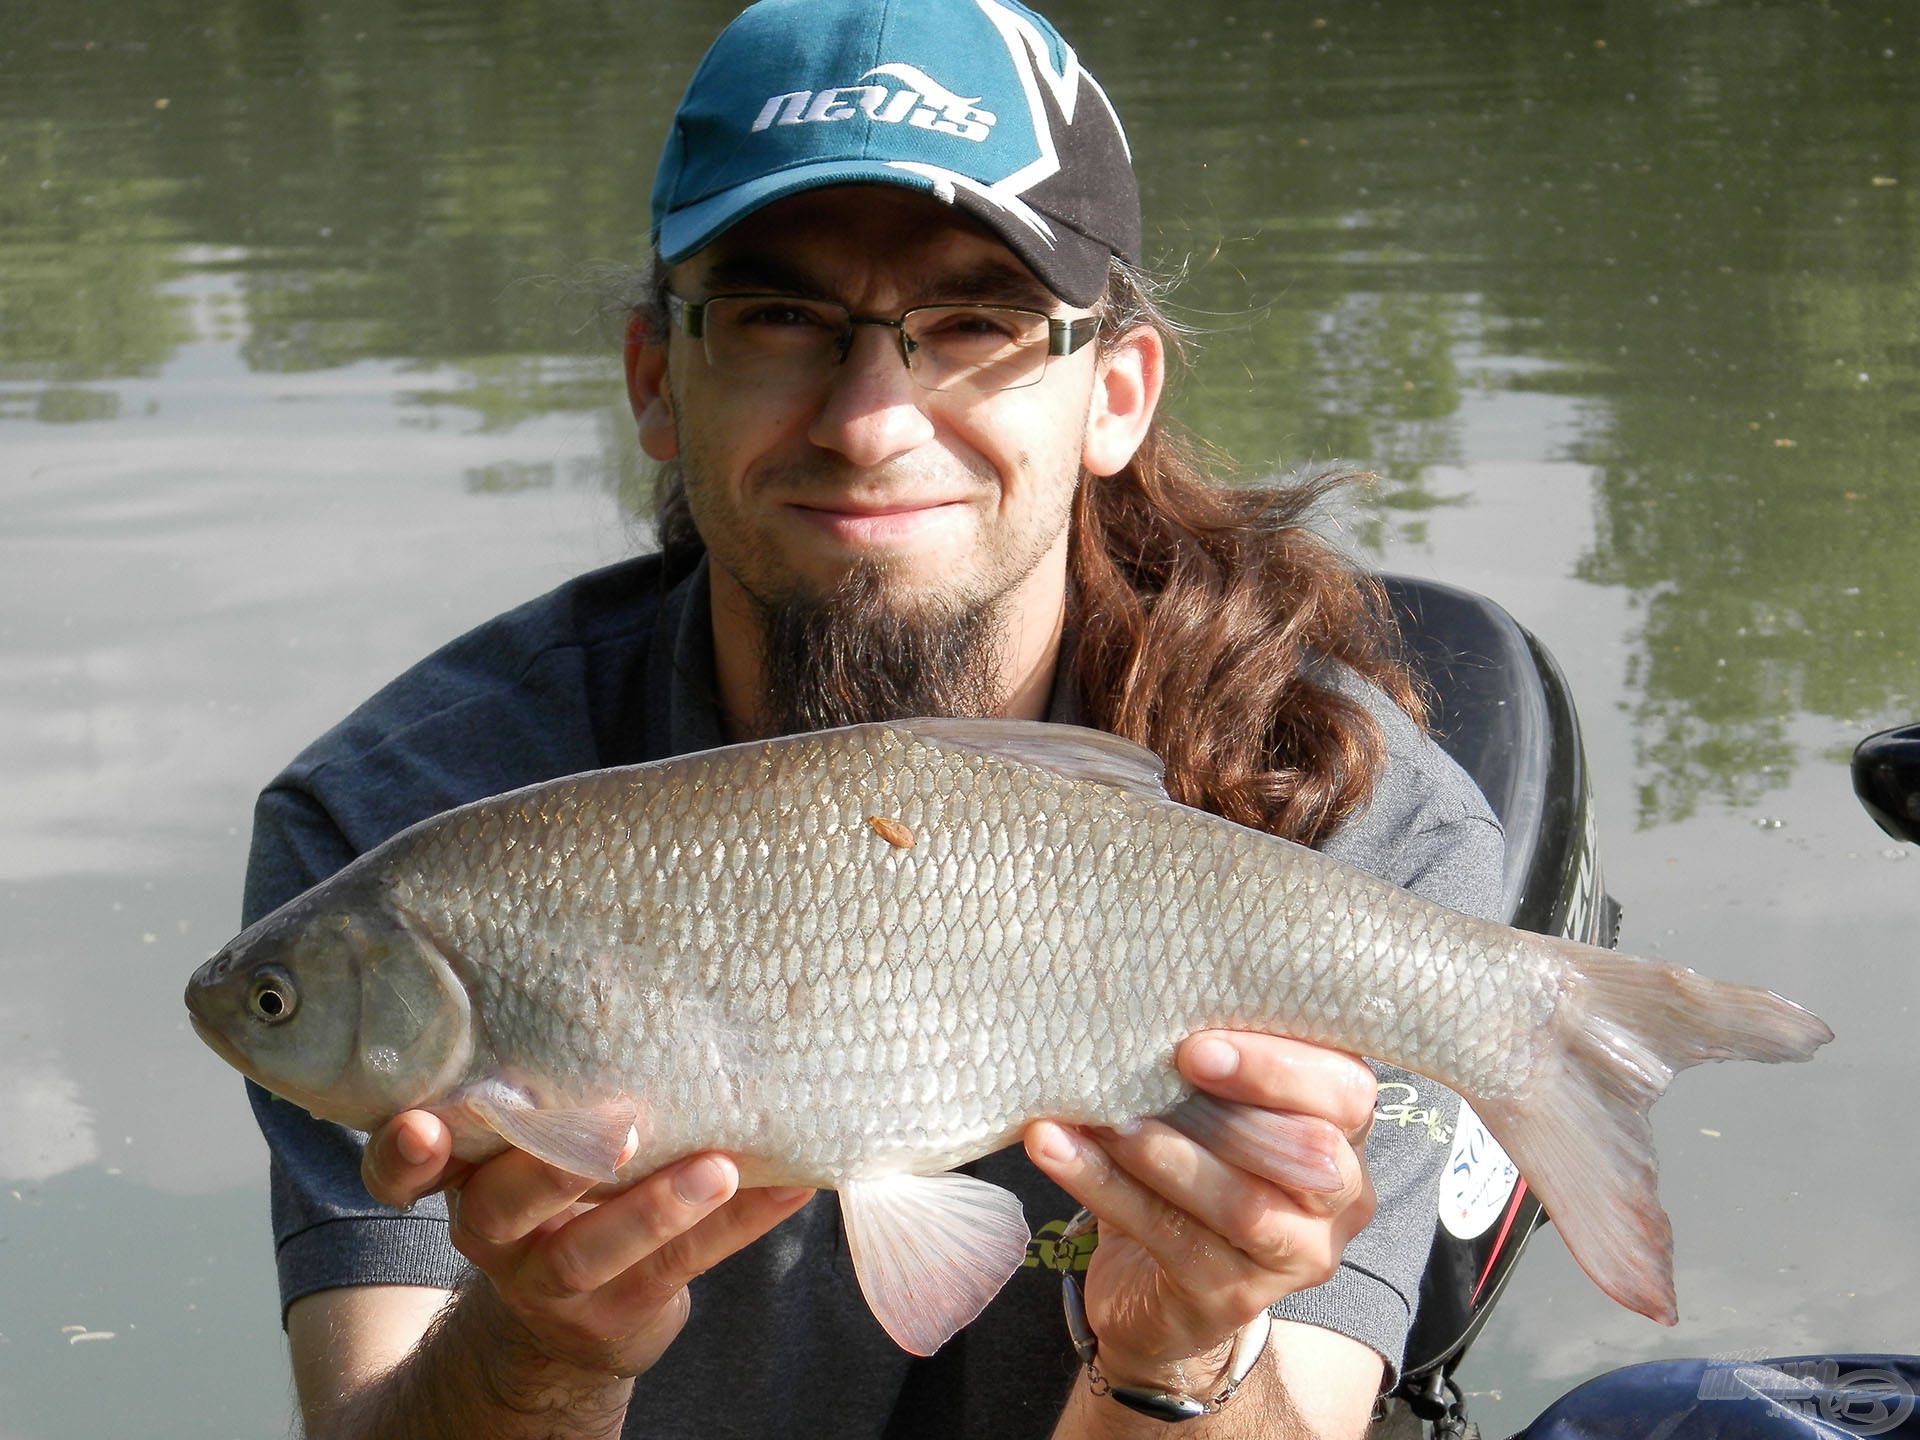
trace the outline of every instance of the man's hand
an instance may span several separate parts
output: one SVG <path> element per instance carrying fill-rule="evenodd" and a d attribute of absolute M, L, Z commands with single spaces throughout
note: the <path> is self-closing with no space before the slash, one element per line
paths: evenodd
<path fill-rule="evenodd" d="M 1346 1243 L 1372 1216 L 1375 1197 L 1361 1157 L 1377 1093 L 1371 1070 L 1352 1056 L 1292 1040 L 1224 1030 L 1192 1036 L 1179 1048 L 1179 1066 L 1188 1081 L 1222 1099 L 1319 1118 L 1327 1122 L 1328 1151 L 1340 1184 L 1331 1194 L 1285 1188 L 1236 1168 L 1161 1123 L 1149 1121 L 1132 1133 L 1092 1132 L 1040 1121 L 1028 1128 L 1026 1146 L 1035 1163 L 1101 1221 L 1101 1238 L 1084 1281 L 1088 1320 L 1098 1340 L 1101 1370 L 1111 1382 L 1204 1393 L 1219 1379 L 1235 1332 L 1277 1299 L 1331 1278 Z"/>
<path fill-rule="evenodd" d="M 581 1370 L 630 1377 L 648 1370 L 682 1328 L 688 1312 L 688 1282 L 759 1237 L 799 1208 L 813 1192 L 804 1189 L 738 1190 L 739 1170 L 726 1155 L 705 1152 L 674 1163 L 598 1204 L 580 1199 L 595 1183 L 513 1149 L 476 1166 L 452 1159 L 448 1128 L 428 1111 L 411 1111 L 394 1118 L 370 1140 L 362 1167 L 369 1193 L 386 1203 L 403 1206 L 436 1189 L 448 1189 L 452 1244 L 489 1280 L 505 1310 L 546 1357 Z"/>

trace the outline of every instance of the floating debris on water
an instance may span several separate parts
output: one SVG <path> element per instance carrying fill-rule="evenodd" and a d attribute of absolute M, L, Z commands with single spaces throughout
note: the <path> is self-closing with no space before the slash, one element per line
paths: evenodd
<path fill-rule="evenodd" d="M 1759 817 L 1754 822 L 1757 828 L 1764 830 L 1778 830 L 1784 827 L 1784 820 L 1776 817 Z"/>

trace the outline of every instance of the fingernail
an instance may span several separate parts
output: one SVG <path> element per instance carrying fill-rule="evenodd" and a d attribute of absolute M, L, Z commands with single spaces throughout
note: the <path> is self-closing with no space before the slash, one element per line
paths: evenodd
<path fill-rule="evenodd" d="M 1078 1156 L 1078 1144 L 1074 1136 L 1062 1126 L 1049 1123 L 1043 1127 L 1037 1139 L 1037 1147 L 1042 1157 L 1058 1164 L 1070 1163 Z"/>
<path fill-rule="evenodd" d="M 1187 1056 L 1188 1070 L 1198 1078 L 1205 1080 L 1223 1080 L 1234 1074 L 1241 1062 L 1238 1049 L 1225 1040 L 1215 1037 L 1207 1037 L 1194 1042 L 1189 1048 Z"/>
<path fill-rule="evenodd" d="M 702 1159 L 682 1168 L 675 1178 L 674 1184 L 676 1192 L 683 1202 L 690 1205 L 704 1204 L 719 1196 L 726 1187 L 726 1178 L 717 1163 L 710 1159 Z"/>
<path fill-rule="evenodd" d="M 432 1158 L 433 1152 L 432 1147 L 412 1129 L 402 1128 L 396 1136 L 395 1145 L 402 1159 L 413 1166 L 427 1163 Z"/>
<path fill-rule="evenodd" d="M 779 1204 L 787 1204 L 811 1193 L 810 1189 L 806 1187 L 770 1187 L 767 1193 L 770 1199 Z"/>

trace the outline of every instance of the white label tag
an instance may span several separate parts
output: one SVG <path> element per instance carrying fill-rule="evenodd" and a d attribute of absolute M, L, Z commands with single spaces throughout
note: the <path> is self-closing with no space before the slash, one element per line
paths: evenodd
<path fill-rule="evenodd" d="M 1441 1187 L 1438 1216 L 1445 1230 L 1459 1239 L 1471 1240 L 1486 1232 L 1504 1212 L 1520 1176 L 1516 1166 L 1464 1099 L 1460 1106 L 1453 1147 Z"/>

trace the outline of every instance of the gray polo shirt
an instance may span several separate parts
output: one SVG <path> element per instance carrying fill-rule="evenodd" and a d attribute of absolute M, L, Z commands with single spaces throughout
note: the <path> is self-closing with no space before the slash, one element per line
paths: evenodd
<path fill-rule="evenodd" d="M 260 796 L 244 908 L 249 924 L 405 826 L 457 804 L 564 774 L 667 757 L 720 744 L 704 563 L 678 576 L 651 555 L 583 576 L 470 632 L 407 671 L 304 751 Z M 835 1196 L 824 1192 L 775 1232 L 695 1281 L 691 1320 L 658 1365 L 638 1380 L 624 1433 L 631 1437 L 803 1436 L 934 1437 L 992 1432 L 997 1440 L 1047 1435 L 1078 1372 L 1062 1323 L 1052 1241 L 1077 1206 L 1012 1147 L 967 1168 L 1019 1195 L 1036 1234 L 1027 1262 L 975 1323 L 927 1360 L 898 1351 L 866 1310 L 846 1252 Z M 403 1215 L 372 1201 L 359 1181 L 362 1137 L 249 1086 L 270 1149 L 273 1222 L 282 1306 L 323 1288 L 367 1284 L 456 1285 L 467 1266 L 451 1245 L 439 1196 Z M 1331 1328 L 1372 1346 L 1396 1373 L 1436 1220 L 1438 1187 L 1457 1100 L 1432 1081 L 1376 1064 L 1380 1080 L 1413 1087 L 1417 1097 L 1402 1113 L 1435 1109 L 1437 1125 L 1376 1124 L 1366 1152 L 1379 1206 L 1328 1284 L 1283 1300 L 1275 1313 Z M 1322 849 L 1429 898 L 1480 916 L 1498 911 L 1503 841 L 1488 807 L 1465 775 L 1376 690 L 1354 686 L 1387 737 L 1390 759 L 1370 806 Z M 1056 693 L 1053 719 L 1074 719 L 1070 697 Z"/>

